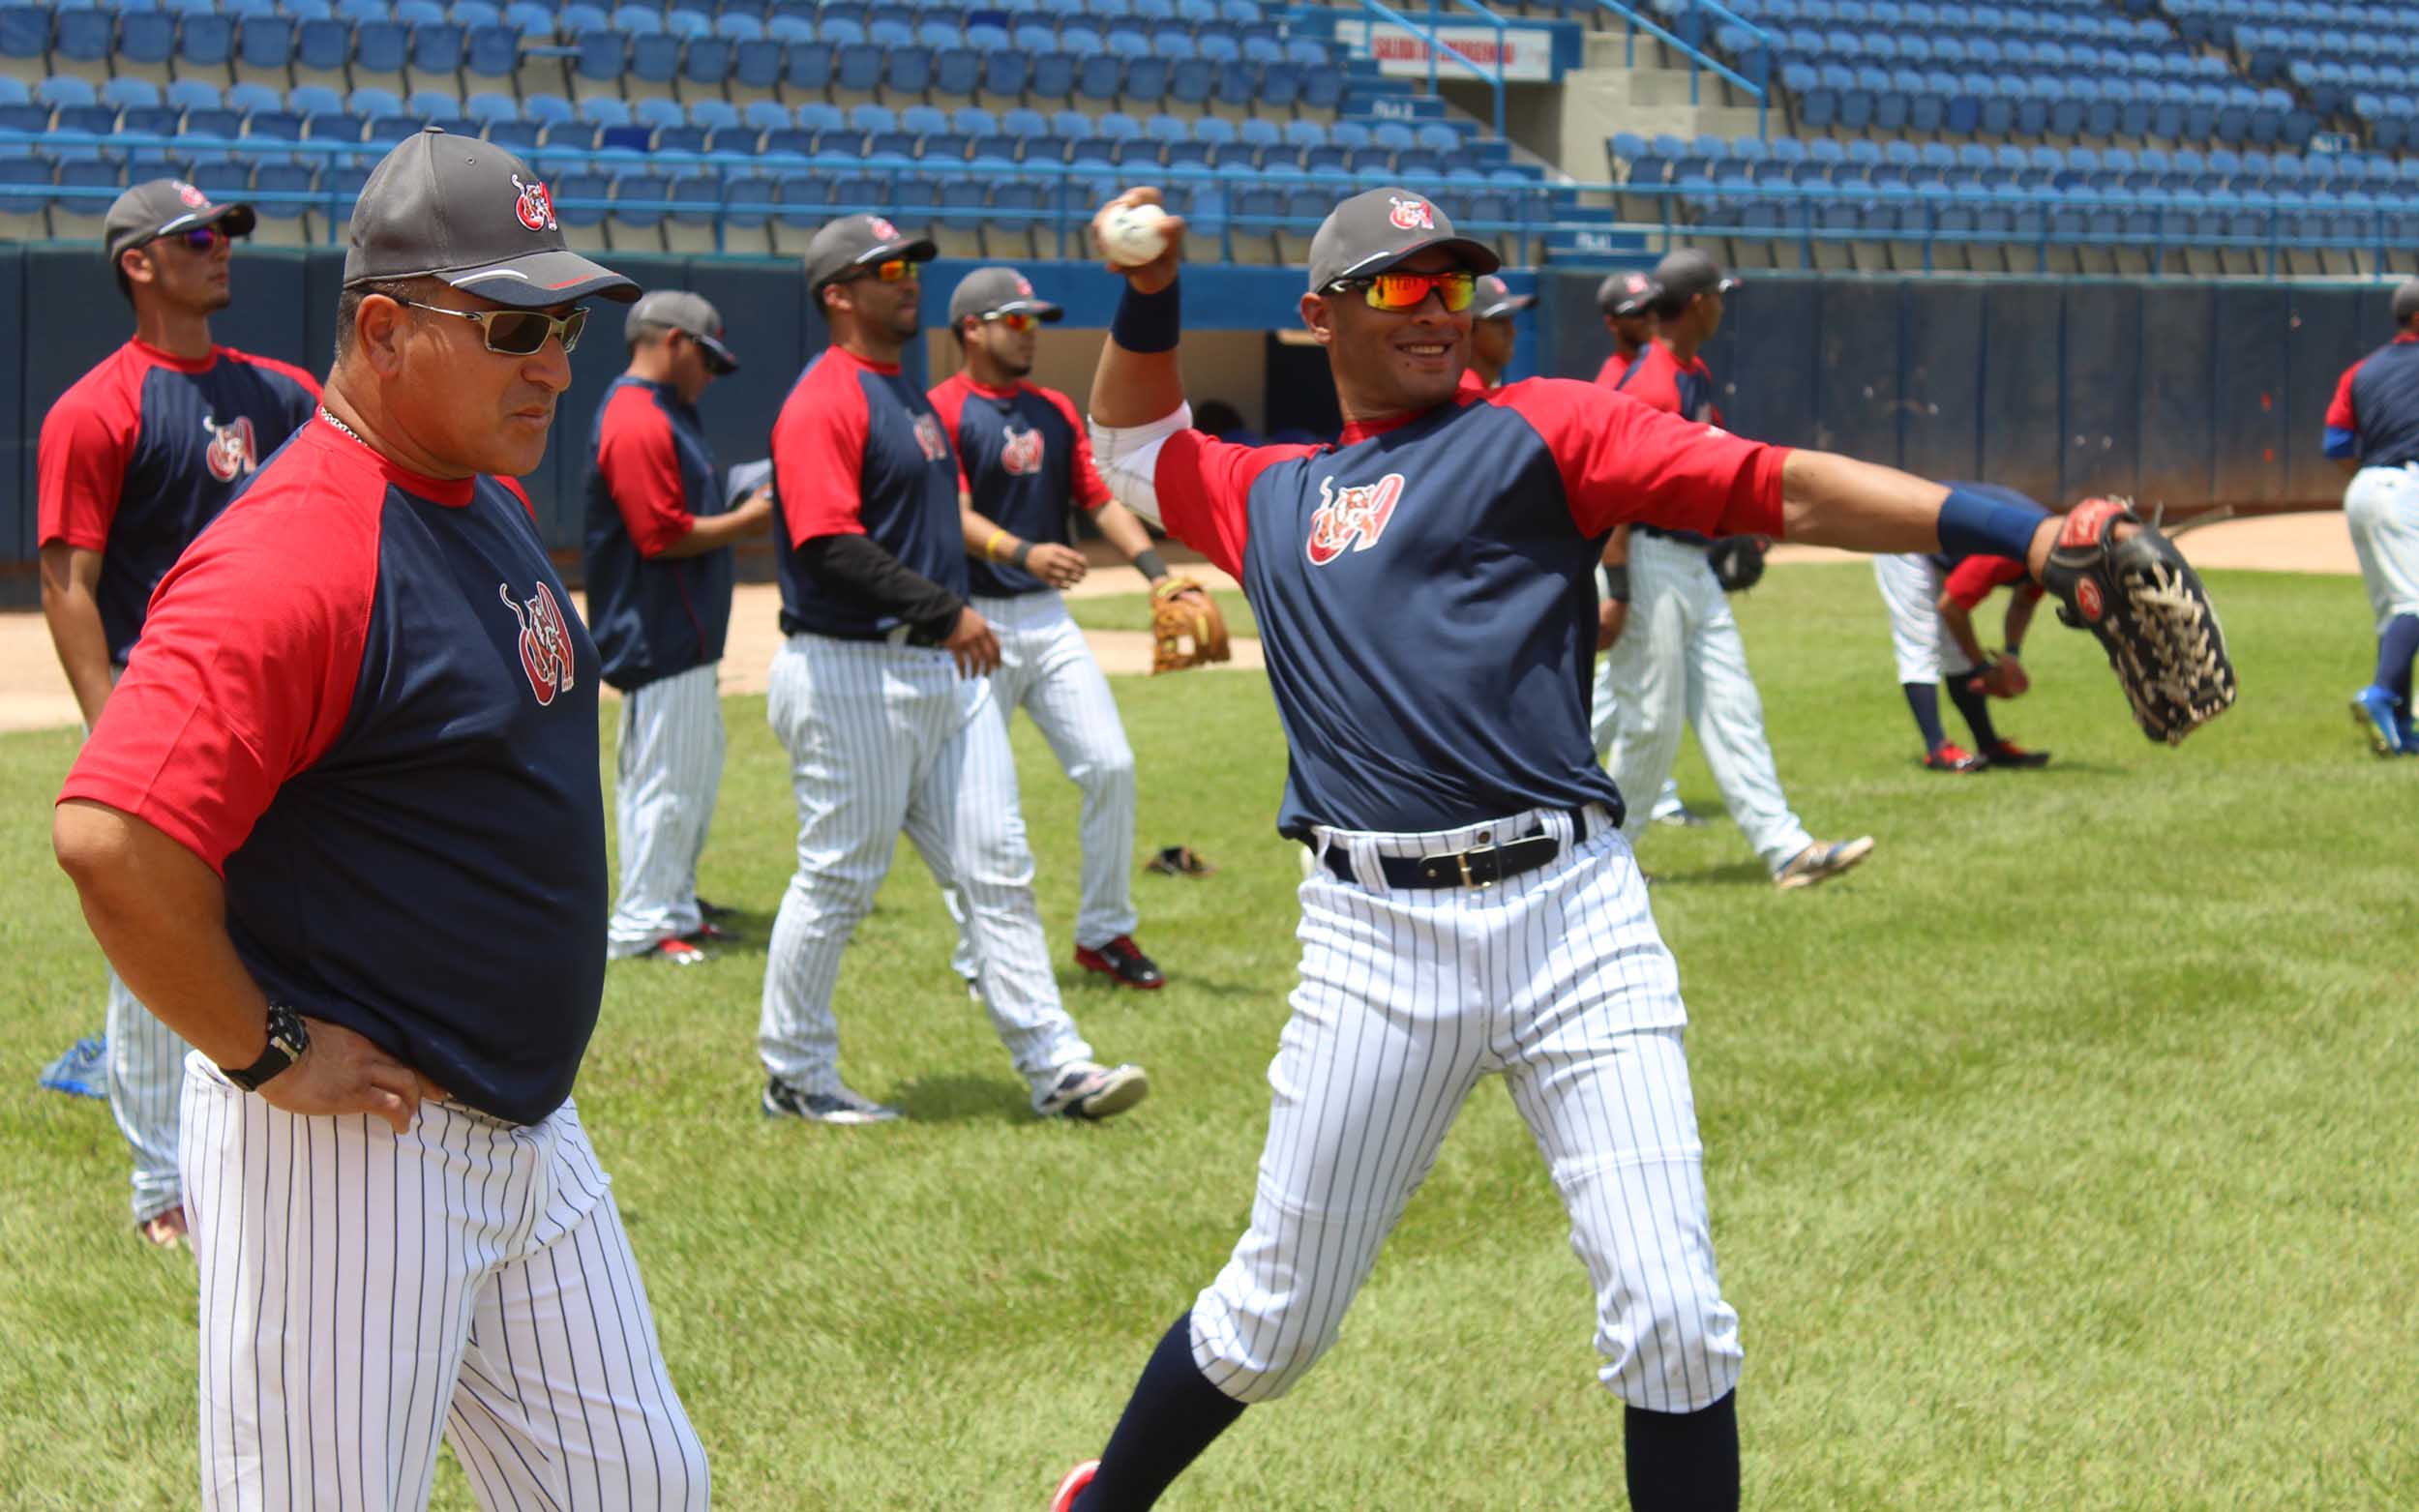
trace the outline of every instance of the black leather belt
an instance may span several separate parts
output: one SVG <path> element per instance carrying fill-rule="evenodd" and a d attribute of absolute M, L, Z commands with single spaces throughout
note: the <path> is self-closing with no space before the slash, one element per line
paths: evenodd
<path fill-rule="evenodd" d="M 1692 546 L 1710 546 L 1713 538 L 1697 532 L 1672 530 L 1657 526 L 1640 524 L 1635 527 L 1640 533 L 1657 538 Z"/>
<path fill-rule="evenodd" d="M 1376 858 L 1388 887 L 1397 889 L 1484 888 L 1543 866 L 1561 854 L 1561 842 L 1542 832 L 1501 843 L 1484 845 L 1462 851 L 1416 857 L 1383 856 Z M 1325 864 L 1340 880 L 1359 882 L 1348 848 L 1331 845 L 1324 853 Z M 1568 811 L 1575 838 L 1587 834 L 1584 810 Z"/>

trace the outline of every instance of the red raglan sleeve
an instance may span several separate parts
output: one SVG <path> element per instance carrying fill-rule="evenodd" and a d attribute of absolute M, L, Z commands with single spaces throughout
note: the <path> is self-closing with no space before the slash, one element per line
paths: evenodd
<path fill-rule="evenodd" d="M 2348 367 L 2340 376 L 2324 421 L 2325 428 L 2344 431 L 2356 431 L 2358 424 L 2352 398 L 2352 385 L 2357 374 L 2367 358 Z"/>
<path fill-rule="evenodd" d="M 1615 392 L 1568 380 L 1538 379 L 1495 391 L 1487 399 L 1520 414 L 1540 434 L 1562 474 L 1571 516 L 1582 534 L 1593 538 L 1626 521 L 1714 535 L 1781 535 L 1781 471 L 1789 449 L 1745 440 L 1715 428 L 1680 419 Z"/>
<path fill-rule="evenodd" d="M 1248 495 L 1255 479 L 1276 463 L 1310 455 L 1314 448 L 1299 446 L 1245 447 L 1219 441 L 1198 430 L 1184 430 L 1166 439 L 1157 453 L 1152 483 L 1163 527 L 1230 576 L 1240 577 L 1248 530 Z"/>
<path fill-rule="evenodd" d="M 1097 467 L 1087 427 L 1075 410 L 1068 397 L 1059 391 L 1046 389 L 1041 391 L 1067 424 L 1071 436 L 1070 494 L 1073 502 L 1085 511 L 1095 511 L 1113 500 L 1113 495 Z"/>
<path fill-rule="evenodd" d="M 1969 611 L 1977 607 L 1998 586 L 2026 579 L 2027 574 L 2023 564 L 2010 557 L 1995 555 L 1978 555 L 1965 558 L 1950 571 L 1944 582 L 1944 595 Z"/>
<path fill-rule="evenodd" d="M 37 462 L 38 546 L 57 544 L 97 551 L 105 549 L 139 422 L 135 397 L 116 383 L 86 380 L 70 389 L 45 417 L 39 434 Z"/>
<path fill-rule="evenodd" d="M 792 547 L 824 536 L 864 533 L 861 512 L 861 486 L 864 450 L 869 430 L 869 409 L 855 371 L 824 359 L 794 386 L 776 420 L 771 438 L 776 493 Z"/>
<path fill-rule="evenodd" d="M 672 427 L 648 389 L 627 384 L 614 390 L 600 428 L 597 465 L 634 544 L 644 558 L 655 558 L 689 535 L 696 522 L 687 503 Z"/>
<path fill-rule="evenodd" d="M 350 712 L 375 591 L 379 506 L 357 480 L 317 489 L 311 486 L 325 464 L 315 461 L 283 472 L 272 494 L 257 486 L 171 568 L 152 598 L 140 647 L 81 751 L 59 798 L 96 801 L 149 822 L 221 873 L 284 784 L 314 763 L 336 739 Z"/>

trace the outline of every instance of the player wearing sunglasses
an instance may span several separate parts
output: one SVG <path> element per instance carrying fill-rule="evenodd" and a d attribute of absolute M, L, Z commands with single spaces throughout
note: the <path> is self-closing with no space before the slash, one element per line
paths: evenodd
<path fill-rule="evenodd" d="M 135 186 L 117 198 L 105 218 L 105 247 L 112 279 L 134 311 L 134 336 L 67 390 L 44 417 L 37 453 L 42 599 L 52 641 L 88 727 L 97 722 L 143 627 L 146 604 L 164 574 L 270 453 L 309 420 L 320 390 L 302 369 L 213 343 L 209 318 L 231 303 L 231 241 L 252 231 L 255 214 L 248 204 L 216 204 L 194 186 L 165 178 Z M 133 1219 L 154 1243 L 175 1244 L 186 1232 L 176 1164 L 178 1092 L 185 1045 L 132 997 L 113 970 L 108 977 L 105 1041 L 111 1109 L 134 1152 Z"/>
<path fill-rule="evenodd" d="M 760 1103 L 765 1115 L 855 1125 L 893 1121 L 902 1111 L 853 1092 L 841 1080 L 833 995 L 844 951 L 881 883 L 903 828 L 943 888 L 955 890 L 971 939 L 976 991 L 1041 1116 L 1106 1117 L 1135 1106 L 1149 1091 L 1140 1067 L 1098 1064 L 1060 1001 L 1032 889 L 1033 860 L 1024 841 L 1006 724 L 991 707 L 1001 644 L 986 617 L 970 605 L 958 456 L 941 413 L 901 369 L 902 350 L 920 331 L 918 270 L 936 249 L 879 216 L 855 215 L 821 227 L 805 253 L 810 295 L 833 341 L 802 372 L 777 417 L 771 438 L 784 640 L 770 670 L 767 717 L 790 754 L 800 822 L 797 868 L 782 900 L 768 951 L 758 1050 L 768 1079 Z"/>
<path fill-rule="evenodd" d="M 585 591 L 605 681 L 624 692 L 615 788 L 620 882 L 608 935 L 611 954 L 685 964 L 703 961 L 702 943 L 733 937 L 708 918 L 697 896 L 697 870 L 713 814 L 726 749 L 717 683 L 733 596 L 733 543 L 764 533 L 771 510 L 769 488 L 731 501 L 696 405 L 709 384 L 737 369 L 717 309 L 696 293 L 668 289 L 649 292 L 631 309 L 623 329 L 630 364 L 606 394 L 592 429 L 585 485 Z"/>
<path fill-rule="evenodd" d="M 969 273 L 952 294 L 948 315 L 967 366 L 930 392 L 959 452 L 966 491 L 962 519 L 972 605 L 999 635 L 1002 660 L 992 677 L 993 700 L 1004 719 L 1021 708 L 1031 716 L 1066 774 L 1081 788 L 1082 890 L 1073 932 L 1076 964 L 1121 986 L 1154 991 L 1166 977 L 1131 937 L 1139 922 L 1131 893 L 1136 800 L 1134 758 L 1105 677 L 1059 595 L 1086 576 L 1087 558 L 1071 545 L 1069 511 L 1080 508 L 1156 590 L 1170 576 L 1140 520 L 1113 499 L 1092 462 L 1088 437 L 1067 396 L 1030 381 L 1041 325 L 1061 319 L 1061 308 L 1038 297 L 1029 280 L 1012 268 L 995 267 Z M 954 964 L 969 981 L 978 978 L 964 928 Z"/>

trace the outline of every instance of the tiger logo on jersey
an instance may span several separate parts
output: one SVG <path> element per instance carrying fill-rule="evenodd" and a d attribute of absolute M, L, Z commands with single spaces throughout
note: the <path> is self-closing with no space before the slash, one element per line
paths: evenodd
<path fill-rule="evenodd" d="M 937 418 L 930 413 L 918 413 L 913 420 L 913 431 L 919 447 L 928 460 L 938 462 L 945 460 L 951 455 L 948 442 Z"/>
<path fill-rule="evenodd" d="M 526 229 L 532 232 L 553 231 L 558 229 L 548 188 L 541 180 L 533 179 L 525 183 L 516 174 L 511 175 L 511 181 L 518 193 L 515 208 L 516 217 Z"/>
<path fill-rule="evenodd" d="M 519 599 L 506 583 L 499 583 L 499 596 L 520 622 L 519 653 L 522 666 L 540 706 L 550 705 L 558 695 L 573 688 L 575 679 L 575 646 L 564 617 L 549 586 L 541 580 L 530 598 Z"/>
<path fill-rule="evenodd" d="M 1336 488 L 1330 478 L 1321 480 L 1321 504 L 1313 514 L 1306 550 L 1309 562 L 1322 568 L 1349 550 L 1365 550 L 1376 545 L 1401 499 L 1406 481 L 1400 473 L 1389 473 L 1376 483 Z"/>
<path fill-rule="evenodd" d="M 1030 476 L 1041 472 L 1044 463 L 1045 441 L 1041 431 L 1030 429 L 1006 431 L 1000 463 L 1007 473 L 1016 476 Z"/>
<path fill-rule="evenodd" d="M 231 482 L 254 470 L 258 460 L 254 429 L 249 417 L 240 416 L 222 427 L 205 411 L 202 428 L 210 437 L 205 456 L 206 464 L 212 476 L 222 482 Z"/>

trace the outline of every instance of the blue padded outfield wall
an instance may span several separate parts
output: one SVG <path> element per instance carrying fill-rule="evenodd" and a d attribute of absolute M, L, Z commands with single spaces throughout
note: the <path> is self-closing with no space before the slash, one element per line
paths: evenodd
<path fill-rule="evenodd" d="M 2386 285 L 1751 276 L 1708 354 L 1731 429 L 1762 439 L 1833 448 L 1935 477 L 1991 479 L 2054 501 L 2105 490 L 2173 505 L 2333 506 L 2344 480 L 2319 450 L 2324 411 L 2342 369 L 2391 336 Z M 0 326 L 15 342 L 0 369 L 0 407 L 17 492 L 0 538 L 0 567 L 20 578 L 35 556 L 34 445 L 42 416 L 62 390 L 129 335 L 133 321 L 93 248 L 0 244 Z M 715 390 L 703 413 L 726 463 L 758 456 L 792 375 L 826 340 L 791 260 L 609 256 L 643 284 L 692 286 L 723 310 L 747 371 Z M 235 305 L 213 322 L 221 341 L 326 371 L 342 250 L 259 248 L 238 257 Z M 578 545 L 581 459 L 599 396 L 622 365 L 618 306 L 602 305 L 585 340 L 543 470 L 526 481 L 556 548 Z M 1546 272 L 1533 281 L 1542 300 L 1524 319 L 1521 370 L 1591 377 L 1610 347 L 1593 301 L 1598 273 Z M 1188 325 L 1260 331 L 1293 326 L 1302 276 L 1285 268 L 1196 267 L 1186 274 Z M 1067 306 L 1067 328 L 1106 326 L 1117 286 L 1093 264 L 1027 264 L 1039 292 Z M 942 262 L 927 276 L 928 313 L 971 265 Z"/>

